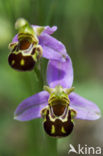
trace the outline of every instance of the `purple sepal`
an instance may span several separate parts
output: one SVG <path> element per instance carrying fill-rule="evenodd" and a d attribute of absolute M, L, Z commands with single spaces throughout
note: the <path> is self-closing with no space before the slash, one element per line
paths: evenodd
<path fill-rule="evenodd" d="M 47 26 L 45 26 L 45 28 L 43 32 L 49 34 L 50 35 L 54 33 L 57 29 L 57 26 L 51 26 L 53 27 Z"/>
<path fill-rule="evenodd" d="M 57 26 L 51 26 L 53 27 L 48 26 L 44 26 L 43 34 L 44 33 L 49 34 L 50 35 L 54 33 L 57 29 Z M 32 26 L 34 30 L 35 32 L 36 30 L 36 29 L 41 27 L 43 26 L 33 25 Z"/>
<path fill-rule="evenodd" d="M 70 99 L 70 107 L 71 107 L 75 110 L 77 111 L 77 114 L 76 118 L 78 119 L 87 120 L 95 120 L 100 118 L 101 117 L 101 113 L 100 110 L 96 104 L 86 99 L 75 93 L 71 93 L 69 97 Z"/>
<path fill-rule="evenodd" d="M 47 81 L 50 87 L 53 88 L 57 85 L 60 85 L 64 88 L 70 88 L 72 86 L 73 80 L 73 69 L 71 60 L 69 56 L 66 58 L 66 61 L 62 63 L 62 62 L 51 60 L 49 61 L 47 69 Z"/>
<path fill-rule="evenodd" d="M 21 121 L 26 121 L 41 117 L 40 111 L 46 106 L 47 106 L 48 102 L 49 95 L 48 92 L 44 91 L 43 91 L 41 92 L 40 92 L 28 98 L 21 102 L 17 108 L 14 114 L 14 119 Z"/>
<path fill-rule="evenodd" d="M 66 49 L 63 43 L 59 41 L 53 37 L 45 33 L 42 33 L 39 37 L 39 44 L 42 46 L 43 50 L 43 57 L 47 58 L 48 59 L 58 60 L 61 61 L 65 61 L 65 58 L 67 55 Z"/>

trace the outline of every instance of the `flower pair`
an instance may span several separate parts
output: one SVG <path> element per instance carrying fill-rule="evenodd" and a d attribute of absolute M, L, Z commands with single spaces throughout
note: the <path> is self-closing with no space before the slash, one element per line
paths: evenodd
<path fill-rule="evenodd" d="M 97 105 L 92 102 L 85 99 L 74 92 L 73 93 L 74 89 L 72 86 L 73 80 L 73 69 L 71 60 L 69 56 L 67 55 L 65 47 L 61 42 L 50 36 L 51 32 L 52 34 L 55 29 L 56 31 L 56 27 L 51 27 L 53 28 L 47 27 L 49 26 L 43 28 L 39 26 L 32 26 L 33 33 L 32 36 L 36 41 L 36 37 L 38 41 L 34 43 L 34 39 L 31 39 L 32 43 L 30 42 L 29 46 L 26 46 L 29 44 L 27 44 L 29 40 L 27 36 L 27 31 L 25 34 L 26 29 L 23 34 L 19 33 L 13 40 L 13 44 L 16 44 L 16 49 L 14 48 L 9 56 L 15 53 L 14 51 L 16 50 L 16 58 L 18 54 L 18 53 L 22 55 L 23 58 L 20 60 L 24 59 L 24 67 L 26 62 L 25 59 L 28 55 L 34 59 L 34 62 L 36 62 L 37 54 L 40 54 L 41 50 L 39 50 L 34 53 L 37 53 L 35 57 L 30 55 L 33 53 L 31 51 L 37 47 L 41 47 L 39 48 L 42 49 L 42 56 L 48 58 L 49 60 L 47 70 L 47 80 L 48 86 L 44 86 L 44 91 L 42 91 L 28 98 L 22 102 L 21 103 L 17 108 L 14 114 L 15 114 L 15 119 L 21 121 L 26 121 L 42 117 L 43 119 L 43 124 L 44 128 L 48 135 L 55 137 L 63 137 L 68 135 L 72 132 L 74 125 L 74 119 L 93 120 L 100 118 L 100 111 Z M 19 59 L 19 62 L 16 59 L 14 64 L 17 63 L 21 66 L 23 67 L 23 64 L 22 66 Z M 23 35 L 23 40 L 19 39 L 19 35 Z M 10 64 L 13 68 L 17 69 L 17 66 L 13 66 Z M 20 67 L 18 70 L 23 70 L 25 69 Z M 25 48 L 20 48 L 20 45 L 24 47 L 27 47 Z M 21 25 L 20 27 L 20 32 L 21 30 Z M 17 22 L 17 26 L 18 28 L 18 24 Z M 25 27 L 29 25 L 27 23 L 27 25 Z M 28 60 L 27 63 L 29 64 Z M 25 39 L 26 36 L 26 41 Z"/>

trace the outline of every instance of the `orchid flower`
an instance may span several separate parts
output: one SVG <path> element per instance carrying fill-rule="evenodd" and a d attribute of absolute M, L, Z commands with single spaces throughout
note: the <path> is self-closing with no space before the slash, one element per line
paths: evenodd
<path fill-rule="evenodd" d="M 94 120 L 99 119 L 101 115 L 100 110 L 96 104 L 82 97 L 76 93 L 74 92 L 74 88 L 72 87 L 73 79 L 73 69 L 71 60 L 69 56 L 65 58 L 67 60 L 63 63 L 57 60 L 50 60 L 48 64 L 47 71 L 47 78 L 48 86 L 44 87 L 45 91 L 42 91 L 28 98 L 21 102 L 17 108 L 14 114 L 14 118 L 17 120 L 22 121 L 27 121 L 32 120 L 36 118 L 43 118 L 43 124 L 44 128 L 48 135 L 55 137 L 63 137 L 68 135 L 72 132 L 74 125 L 74 121 L 75 119 L 88 120 Z"/>
<path fill-rule="evenodd" d="M 31 25 L 24 19 L 21 18 L 17 20 L 15 26 L 18 31 L 18 34 L 14 37 L 12 41 L 9 45 L 10 53 L 8 59 L 9 65 L 13 68 L 20 71 L 26 71 L 31 70 L 33 69 L 36 62 L 42 57 L 46 58 L 46 59 L 64 61 L 67 55 L 65 47 L 62 43 L 50 35 L 53 34 L 57 29 L 57 27 L 55 26 L 51 27 L 47 26 L 43 27 L 44 26 Z"/>

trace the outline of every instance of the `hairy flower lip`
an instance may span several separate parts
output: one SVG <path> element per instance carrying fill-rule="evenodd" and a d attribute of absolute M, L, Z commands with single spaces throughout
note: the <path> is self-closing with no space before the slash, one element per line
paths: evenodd
<path fill-rule="evenodd" d="M 20 53 L 19 53 L 16 55 L 15 53 L 11 53 L 8 58 L 9 65 L 13 68 L 18 71 L 29 71 L 33 69 L 35 64 L 35 62 L 32 57 L 28 56 L 29 55 L 24 56 Z M 29 64 L 28 66 L 28 62 L 30 62 Z M 24 65 L 25 62 L 25 67 Z M 16 63 L 17 62 L 19 63 Z"/>

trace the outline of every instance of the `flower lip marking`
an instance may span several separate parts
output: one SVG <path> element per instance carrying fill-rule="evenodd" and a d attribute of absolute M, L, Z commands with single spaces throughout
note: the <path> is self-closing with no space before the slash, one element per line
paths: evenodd
<path fill-rule="evenodd" d="M 25 64 L 24 58 L 23 60 L 22 58 L 20 62 L 21 66 L 24 66 Z"/>

